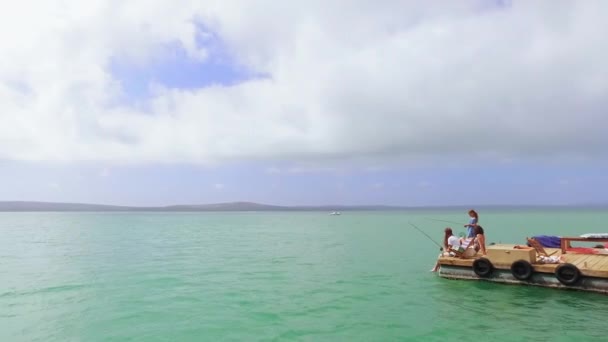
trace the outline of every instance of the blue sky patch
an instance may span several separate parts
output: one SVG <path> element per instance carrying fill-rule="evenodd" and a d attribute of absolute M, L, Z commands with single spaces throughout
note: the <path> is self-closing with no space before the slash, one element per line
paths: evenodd
<path fill-rule="evenodd" d="M 169 88 L 186 89 L 197 89 L 215 85 L 229 86 L 260 76 L 240 65 L 230 56 L 219 38 L 211 33 L 204 33 L 202 26 L 196 38 L 198 46 L 207 50 L 209 55 L 203 60 L 190 56 L 182 44 L 178 42 L 174 42 L 159 49 L 158 55 L 145 65 L 140 65 L 133 63 L 126 58 L 117 57 L 112 59 L 109 66 L 110 71 L 114 78 L 120 82 L 124 92 L 126 102 L 132 102 L 146 99 L 153 95 L 151 85 L 158 85 Z"/>

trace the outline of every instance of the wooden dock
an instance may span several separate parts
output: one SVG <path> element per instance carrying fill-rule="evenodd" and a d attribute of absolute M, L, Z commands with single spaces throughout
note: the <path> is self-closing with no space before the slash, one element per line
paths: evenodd
<path fill-rule="evenodd" d="M 545 252 L 549 255 L 558 257 L 561 263 L 549 264 L 538 263 L 538 253 L 533 249 L 517 249 L 511 244 L 499 244 L 487 247 L 487 255 L 484 259 L 479 252 L 471 258 L 445 257 L 439 257 L 440 270 L 439 275 L 445 278 L 476 280 L 484 280 L 503 283 L 533 285 L 560 288 L 565 288 L 604 293 L 608 294 L 608 254 L 587 254 L 563 253 L 563 249 L 545 248 Z M 572 264 L 579 273 L 579 279 L 570 284 L 560 280 L 556 271 L 560 265 L 567 265 L 572 271 Z M 512 268 L 516 261 L 531 266 L 531 275 L 525 275 L 525 279 Z M 479 259 L 490 263 L 491 273 L 480 275 L 475 270 Z"/>

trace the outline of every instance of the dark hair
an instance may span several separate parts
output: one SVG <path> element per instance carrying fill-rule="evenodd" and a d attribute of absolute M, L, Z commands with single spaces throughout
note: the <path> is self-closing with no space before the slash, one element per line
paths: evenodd
<path fill-rule="evenodd" d="M 444 231 L 444 247 L 447 248 L 448 244 L 448 238 L 453 235 L 453 232 L 451 228 L 450 227 L 446 227 Z"/>
<path fill-rule="evenodd" d="M 476 226 L 475 226 L 474 230 L 474 234 L 477 235 L 479 234 L 484 235 L 484 231 L 482 227 L 478 225 Z"/>
<path fill-rule="evenodd" d="M 474 210 L 472 209 L 468 211 L 469 215 L 471 215 L 476 219 L 478 220 L 479 218 L 478 213 Z"/>

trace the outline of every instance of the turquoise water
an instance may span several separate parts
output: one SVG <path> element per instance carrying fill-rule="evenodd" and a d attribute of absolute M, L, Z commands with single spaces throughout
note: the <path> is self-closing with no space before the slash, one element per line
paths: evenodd
<path fill-rule="evenodd" d="M 467 222 L 466 212 L 421 212 L 345 213 L 341 216 L 329 216 L 325 213 L 0 213 L 0 341 L 384 341 L 405 340 L 440 341 L 461 339 L 518 341 L 528 338 L 537 341 L 603 340 L 606 333 L 604 315 L 608 310 L 608 297 L 602 295 L 538 288 L 441 279 L 428 272 L 439 252 L 434 244 L 407 224 L 411 221 L 440 240 L 445 224 L 425 218 Z M 572 235 L 589 232 L 604 232 L 608 214 L 597 211 L 497 211 L 480 213 L 480 221 L 486 230 L 488 242 L 522 242 L 525 236 L 540 234 Z"/>

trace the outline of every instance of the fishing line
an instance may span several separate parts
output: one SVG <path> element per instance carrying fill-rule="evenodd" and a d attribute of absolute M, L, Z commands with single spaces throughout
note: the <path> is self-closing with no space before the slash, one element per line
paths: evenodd
<path fill-rule="evenodd" d="M 417 226 L 410 222 L 408 222 L 409 224 L 425 236 L 431 241 L 439 247 L 440 247 L 440 250 L 443 250 L 443 246 L 442 246 L 438 243 L 430 236 L 420 229 Z"/>
<path fill-rule="evenodd" d="M 457 224 L 461 225 L 460 224 L 462 223 L 458 222 L 445 220 L 429 218 L 425 218 L 425 219 L 435 221 L 448 223 Z"/>

